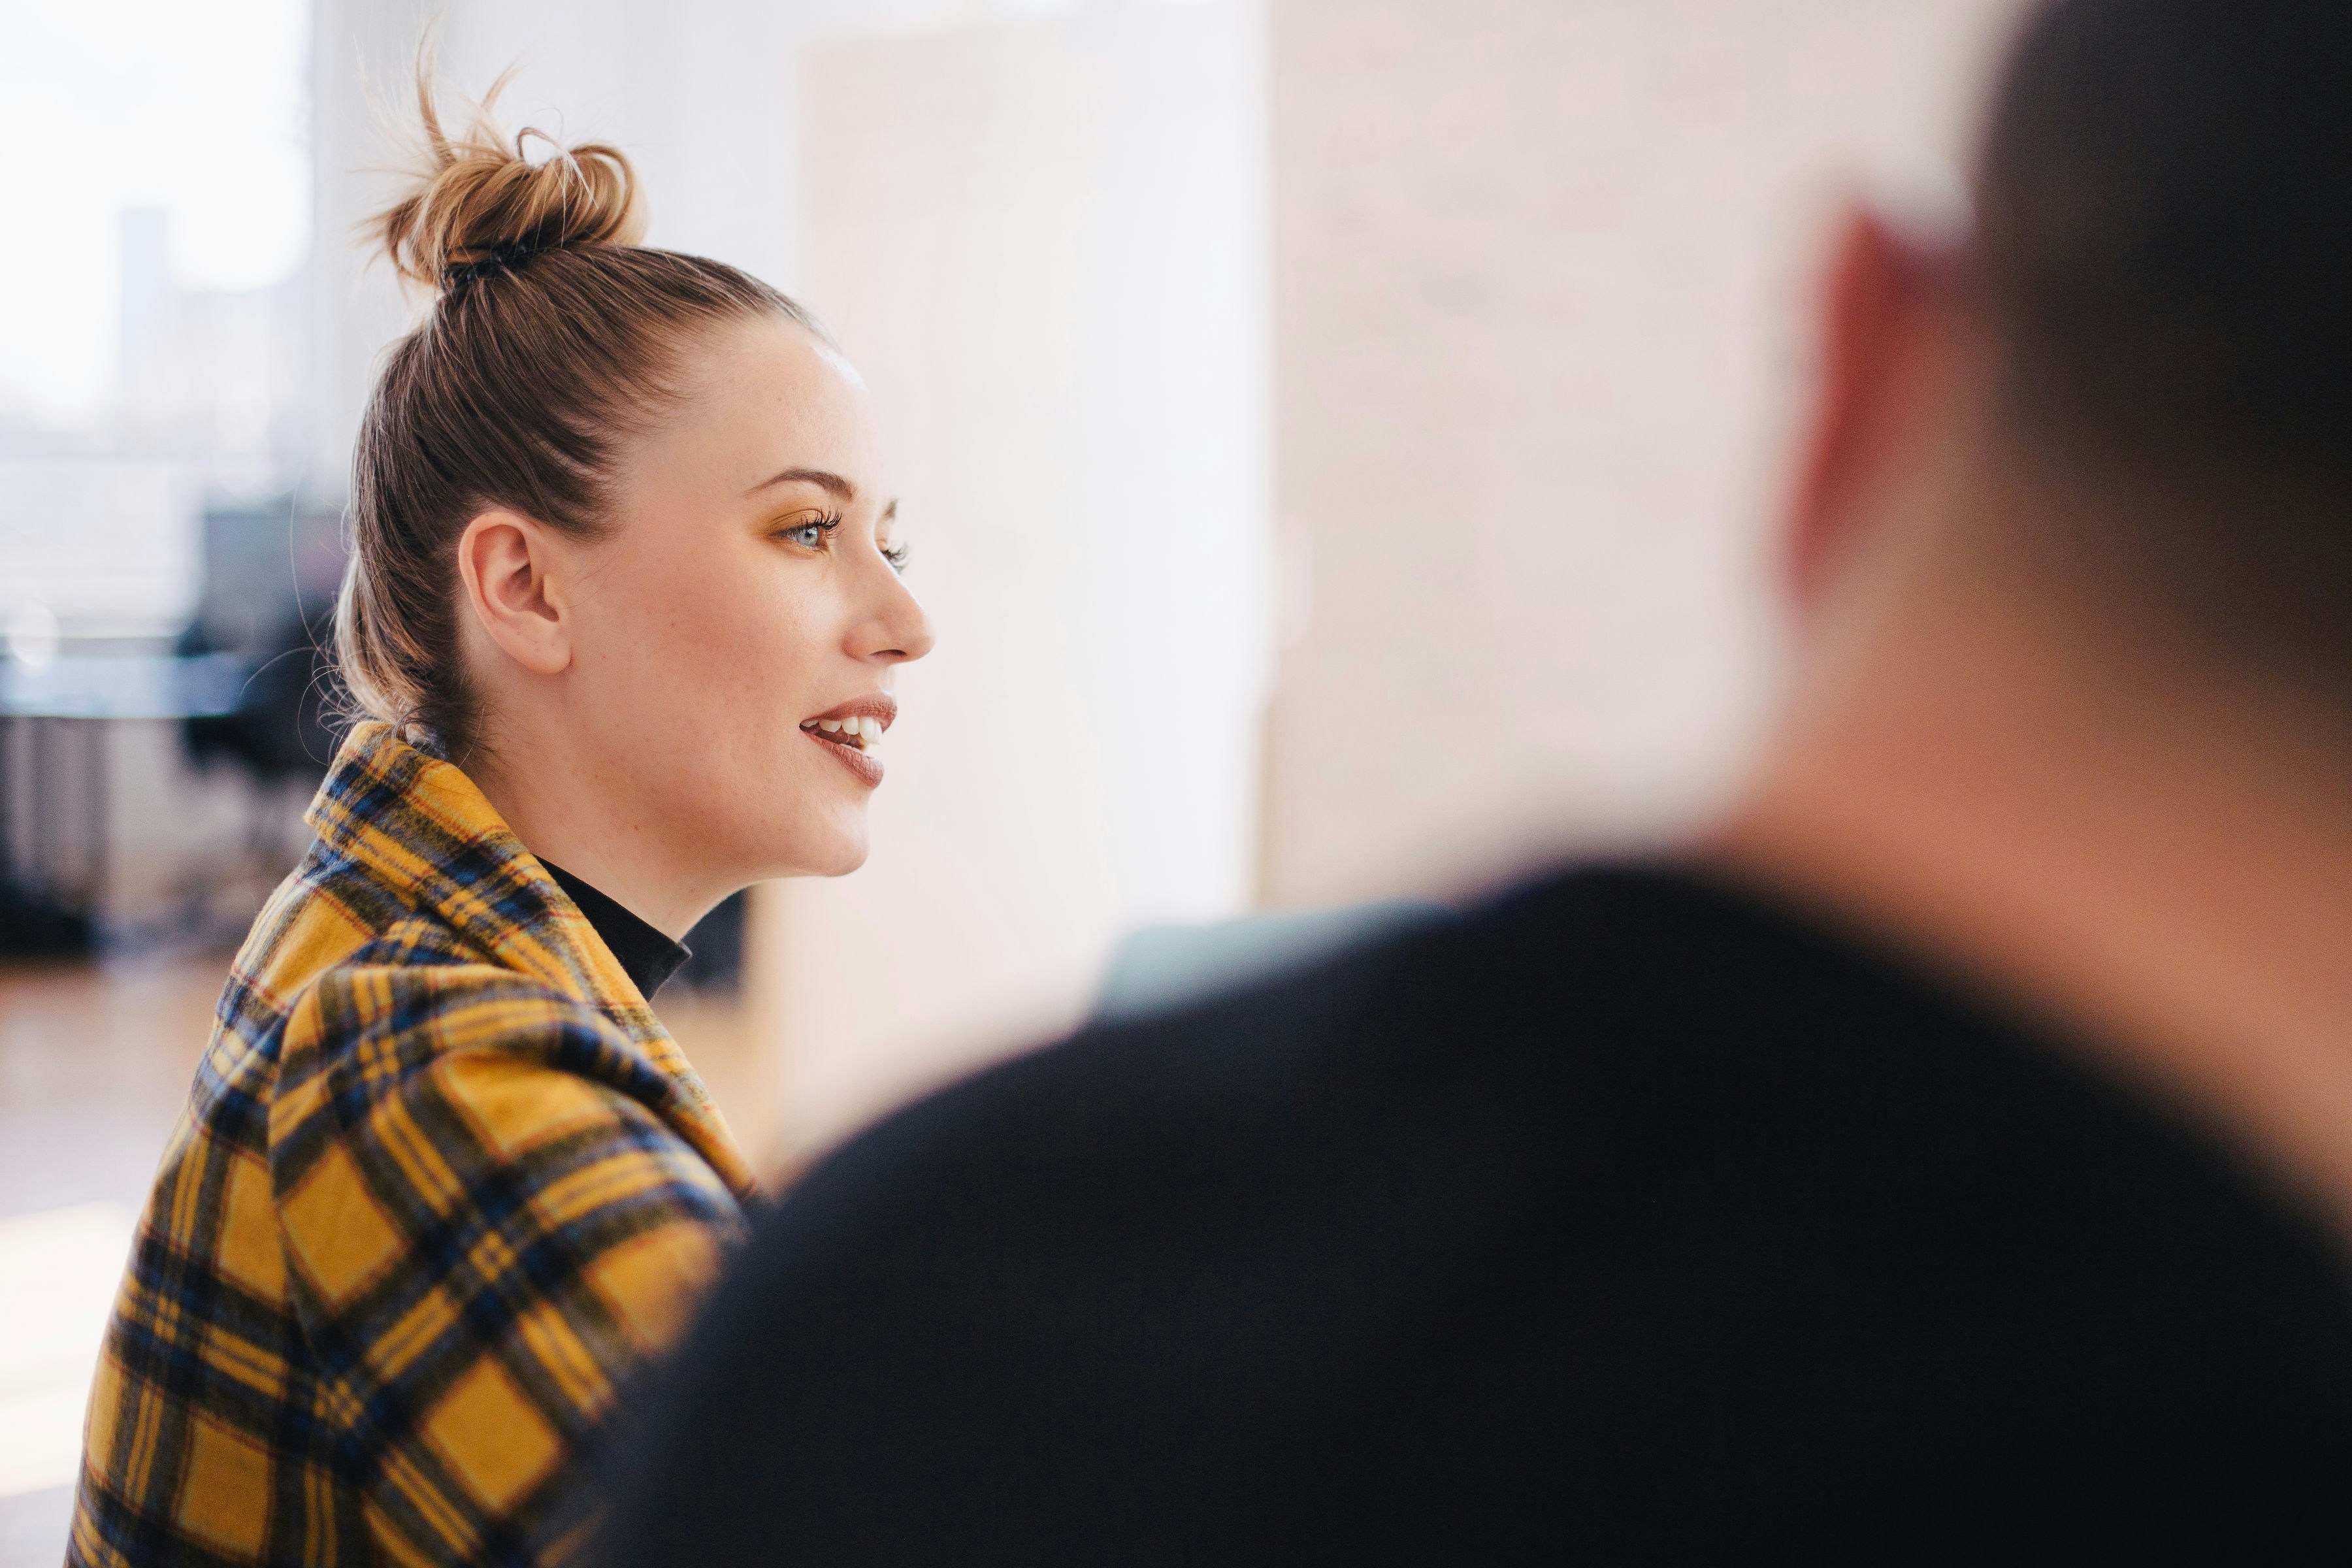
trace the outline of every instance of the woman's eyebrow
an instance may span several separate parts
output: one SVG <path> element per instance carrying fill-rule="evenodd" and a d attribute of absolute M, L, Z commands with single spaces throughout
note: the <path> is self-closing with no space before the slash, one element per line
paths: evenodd
<path fill-rule="evenodd" d="M 854 500 L 856 493 L 855 485 L 844 477 L 829 471 L 804 468 L 793 468 L 783 470 L 751 487 L 744 493 L 748 497 L 772 486 L 791 482 L 813 483 L 831 492 L 845 503 Z"/>

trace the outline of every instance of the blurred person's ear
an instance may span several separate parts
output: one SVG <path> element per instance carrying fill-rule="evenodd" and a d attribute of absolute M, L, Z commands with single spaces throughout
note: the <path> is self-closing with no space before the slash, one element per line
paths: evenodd
<path fill-rule="evenodd" d="M 1783 535 L 1784 586 L 1801 619 L 1809 617 L 1839 568 L 1886 510 L 1873 504 L 1906 437 L 1917 432 L 1922 398 L 1935 395 L 1922 382 L 1936 356 L 1927 352 L 1944 326 L 1944 252 L 1909 237 L 1868 206 L 1856 206 L 1843 220 L 1823 281 L 1817 331 L 1820 335 L 1818 385 Z"/>
<path fill-rule="evenodd" d="M 530 673 L 553 676 L 572 663 L 571 627 L 566 624 L 561 595 L 550 574 L 563 542 L 549 529 L 520 514 L 501 510 L 483 512 L 470 521 L 458 542 L 457 557 L 468 617 L 498 649 Z"/>

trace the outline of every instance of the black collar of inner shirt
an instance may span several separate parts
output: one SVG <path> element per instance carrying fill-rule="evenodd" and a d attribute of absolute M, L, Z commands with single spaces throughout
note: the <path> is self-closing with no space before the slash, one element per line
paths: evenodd
<path fill-rule="evenodd" d="M 673 940 L 595 888 L 543 858 L 540 863 L 572 899 L 642 994 L 647 999 L 693 955 L 686 946 Z"/>

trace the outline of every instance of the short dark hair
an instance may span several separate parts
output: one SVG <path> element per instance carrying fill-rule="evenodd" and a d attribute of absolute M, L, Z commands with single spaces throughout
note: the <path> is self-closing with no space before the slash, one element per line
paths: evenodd
<path fill-rule="evenodd" d="M 2345 0 L 2048 0 L 2030 16 L 1997 88 L 1975 179 L 1980 271 L 2012 351 L 2015 395 L 2031 409 L 2031 429 L 2056 432 L 2175 489 L 2189 503 L 2154 543 L 2212 579 L 2225 616 L 2289 616 L 2298 633 L 2324 633 L 2336 654 L 2352 647 L 2352 4 Z"/>

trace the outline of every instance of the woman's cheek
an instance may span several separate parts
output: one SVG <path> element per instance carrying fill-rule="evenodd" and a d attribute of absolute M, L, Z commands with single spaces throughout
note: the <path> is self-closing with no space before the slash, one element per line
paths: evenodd
<path fill-rule="evenodd" d="M 757 641 L 757 648 L 746 647 L 772 679 L 786 679 L 800 683 L 812 680 L 824 661 L 824 627 L 829 625 L 825 595 L 803 584 L 788 583 L 754 616 L 748 617 L 747 637 Z"/>

